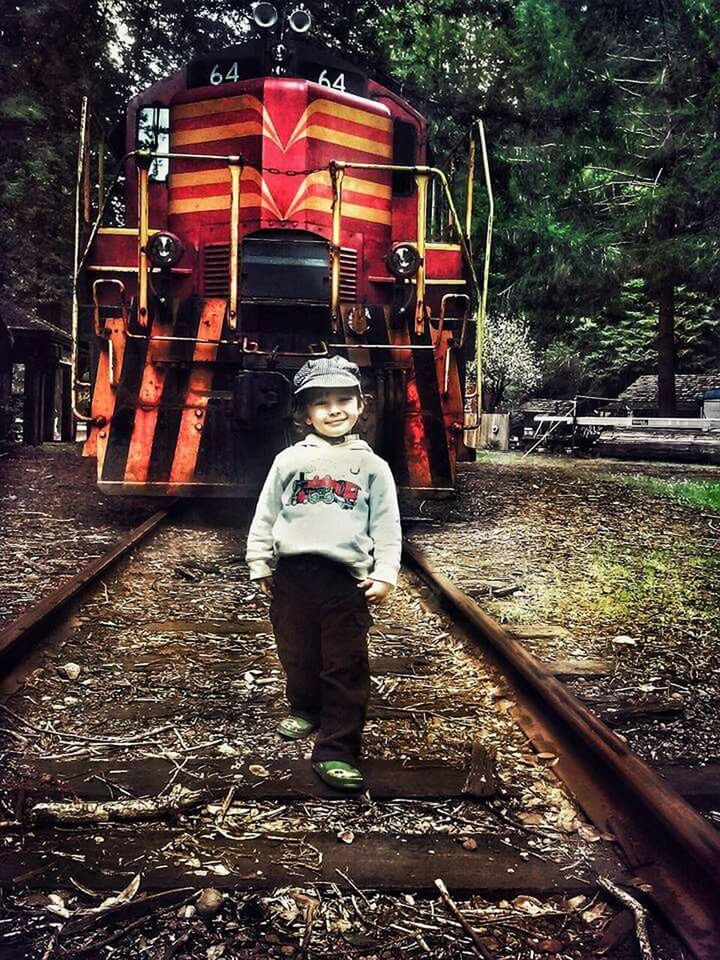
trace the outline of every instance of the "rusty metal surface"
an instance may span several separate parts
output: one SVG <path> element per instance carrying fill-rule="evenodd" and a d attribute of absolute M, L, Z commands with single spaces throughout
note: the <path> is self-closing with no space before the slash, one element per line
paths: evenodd
<path fill-rule="evenodd" d="M 615 836 L 630 867 L 649 888 L 648 893 L 698 960 L 718 960 L 720 946 L 720 834 L 661 777 L 628 749 L 627 745 L 577 699 L 526 648 L 443 575 L 436 571 L 420 549 L 404 542 L 404 557 L 472 628 L 473 638 L 488 642 L 505 669 L 512 667 L 515 693 L 519 700 L 518 722 L 540 751 L 551 751 L 560 758 L 554 769 L 597 825 Z"/>
<path fill-rule="evenodd" d="M 83 568 L 79 573 L 31 607 L 0 631 L 0 661 L 23 652 L 23 645 L 31 640 L 36 633 L 44 628 L 76 598 L 105 572 L 166 521 L 176 505 L 172 504 L 165 509 L 158 511 L 119 540 L 106 552 Z"/>

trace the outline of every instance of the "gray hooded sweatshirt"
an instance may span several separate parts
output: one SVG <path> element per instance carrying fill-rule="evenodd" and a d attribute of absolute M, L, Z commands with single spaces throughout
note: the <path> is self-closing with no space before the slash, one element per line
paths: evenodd
<path fill-rule="evenodd" d="M 269 563 L 273 558 L 301 554 L 319 554 L 346 565 L 353 576 L 362 581 L 367 577 L 395 585 L 400 567 L 401 545 L 400 517 L 394 480 L 388 464 L 356 435 L 348 435 L 339 443 L 332 443 L 315 433 L 277 454 L 260 494 L 248 536 L 246 556 L 252 581 L 272 575 Z"/>

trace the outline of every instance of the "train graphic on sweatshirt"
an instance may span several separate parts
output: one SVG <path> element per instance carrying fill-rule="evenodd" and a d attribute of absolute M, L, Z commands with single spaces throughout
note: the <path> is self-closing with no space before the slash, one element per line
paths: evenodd
<path fill-rule="evenodd" d="M 356 504 L 358 495 L 361 489 L 359 485 L 344 479 L 337 480 L 328 475 L 321 477 L 317 475 L 309 479 L 301 471 L 293 483 L 290 505 L 295 505 L 304 503 L 315 504 L 319 503 L 330 504 L 339 503 L 343 509 L 353 509 Z"/>

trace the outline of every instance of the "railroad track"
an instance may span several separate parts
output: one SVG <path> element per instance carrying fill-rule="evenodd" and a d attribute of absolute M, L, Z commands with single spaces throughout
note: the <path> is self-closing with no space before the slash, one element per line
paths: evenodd
<path fill-rule="evenodd" d="M 417 574 L 408 572 L 388 611 L 380 611 L 370 639 L 375 690 L 368 722 L 367 798 L 340 798 L 314 778 L 300 744 L 277 744 L 271 730 L 281 709 L 281 682 L 264 607 L 232 553 L 234 533 L 172 524 L 165 510 L 142 525 L 68 585 L 0 633 L 0 648 L 24 677 L 20 691 L 2 709 L 8 720 L 5 787 L 11 808 L 0 865 L 0 885 L 12 895 L 28 889 L 118 891 L 139 875 L 146 898 L 129 896 L 99 915 L 80 899 L 46 943 L 47 956 L 61 957 L 105 940 L 108 924 L 146 923 L 152 914 L 187 902 L 201 888 L 214 887 L 246 897 L 283 888 L 314 890 L 352 905 L 377 940 L 378 917 L 370 907 L 395 911 L 395 932 L 385 931 L 386 941 L 403 956 L 411 954 L 513 956 L 512 935 L 501 912 L 475 910 L 469 898 L 530 898 L 538 904 L 594 896 L 600 874 L 658 907 L 692 955 L 703 960 L 719 956 L 718 834 L 701 817 L 635 756 L 516 641 L 408 544 L 405 559 L 458 621 L 447 624 L 431 599 L 409 591 Z M 548 832 L 536 807 L 524 809 L 526 797 L 545 797 L 548 823 L 567 817 L 568 806 L 552 790 L 556 773 L 567 785 L 593 825 L 564 836 L 550 830 L 557 848 L 547 855 Z M 478 943 L 450 912 L 439 926 L 404 898 L 408 893 L 437 898 L 439 877 L 455 898 L 466 898 L 461 919 L 480 930 Z M 299 949 L 312 952 L 314 907 L 296 899 Z M 43 667 L 33 653 L 32 672 L 17 662 L 50 631 Z M 538 763 L 509 716 L 497 716 L 498 697 L 504 698 L 541 759 Z M 483 647 L 484 664 L 470 663 L 451 633 Z M 96 580 L 131 553 L 117 580 L 99 590 Z M 525 945 L 538 937 L 528 915 Z"/>

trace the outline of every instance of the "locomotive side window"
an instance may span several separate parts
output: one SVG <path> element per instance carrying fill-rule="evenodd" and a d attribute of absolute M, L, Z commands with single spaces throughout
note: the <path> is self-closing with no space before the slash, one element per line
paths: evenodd
<path fill-rule="evenodd" d="M 393 127 L 393 164 L 408 165 L 415 165 L 417 152 L 417 132 L 415 126 L 407 121 L 399 120 L 394 120 Z M 409 196 L 416 190 L 415 176 L 410 172 L 393 172 L 392 177 L 392 191 L 394 196 Z"/>
<path fill-rule="evenodd" d="M 169 107 L 141 107 L 137 115 L 137 148 L 146 149 L 156 152 L 165 153 L 169 152 L 170 147 L 169 124 Z M 169 160 L 165 158 L 155 158 L 150 167 L 149 176 L 152 181 L 166 182 L 169 174 Z"/>

